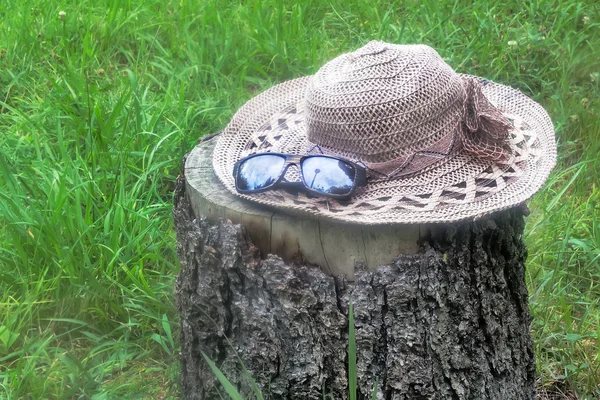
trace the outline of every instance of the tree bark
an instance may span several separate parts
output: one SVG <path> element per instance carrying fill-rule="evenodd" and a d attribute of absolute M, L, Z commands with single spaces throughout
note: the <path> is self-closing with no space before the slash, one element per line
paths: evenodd
<path fill-rule="evenodd" d="M 251 394 L 249 382 L 242 371 L 241 361 L 268 399 L 322 399 L 324 392 L 336 399 L 348 399 L 348 304 L 352 298 L 356 333 L 358 398 L 370 398 L 375 387 L 378 399 L 535 399 L 535 364 L 529 327 L 528 296 L 524 278 L 526 250 L 521 238 L 524 226 L 523 211 L 518 208 L 497 213 L 478 221 L 460 224 L 435 226 L 421 241 L 419 254 L 400 255 L 391 263 L 370 271 L 357 262 L 353 282 L 325 274 L 320 267 L 300 260 L 285 262 L 277 255 L 269 254 L 263 259 L 243 226 L 224 219 L 213 221 L 195 215 L 186 192 L 185 178 L 181 177 L 176 185 L 174 216 L 181 270 L 176 282 L 175 292 L 180 319 L 181 361 L 181 392 L 184 399 L 218 399 L 217 390 L 224 393 L 201 353 L 210 357 L 242 394 Z"/>

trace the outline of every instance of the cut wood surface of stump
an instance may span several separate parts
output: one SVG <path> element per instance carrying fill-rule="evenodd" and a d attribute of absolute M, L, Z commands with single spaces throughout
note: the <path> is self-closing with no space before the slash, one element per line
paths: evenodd
<path fill-rule="evenodd" d="M 352 298 L 356 336 L 358 398 L 370 398 L 375 388 L 377 399 L 535 399 L 535 364 L 529 327 L 528 296 L 524 278 L 526 250 L 522 240 L 524 221 L 521 208 L 499 212 L 480 220 L 458 224 L 419 226 L 357 226 L 286 214 L 246 202 L 227 192 L 212 172 L 211 156 L 215 138 L 201 143 L 186 159 L 184 177 L 177 182 L 174 216 L 181 270 L 174 289 L 180 316 L 181 364 L 181 394 L 185 399 L 218 399 L 221 386 L 201 354 L 206 353 L 243 395 L 251 393 L 249 381 L 243 374 L 242 362 L 267 397 L 273 399 L 323 399 L 323 392 L 337 399 L 348 399 L 348 304 Z"/>

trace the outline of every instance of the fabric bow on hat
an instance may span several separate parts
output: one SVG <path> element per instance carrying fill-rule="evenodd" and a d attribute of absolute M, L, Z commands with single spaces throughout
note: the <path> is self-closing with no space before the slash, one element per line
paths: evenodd
<path fill-rule="evenodd" d="M 497 108 L 492 105 L 485 96 L 482 91 L 481 84 L 478 80 L 466 78 L 465 83 L 466 97 L 464 113 L 461 123 L 461 133 L 460 137 L 463 148 L 468 152 L 480 158 L 495 161 L 504 161 L 510 158 L 512 154 L 512 148 L 509 137 L 509 130 L 512 129 L 512 125 L 506 116 Z"/>

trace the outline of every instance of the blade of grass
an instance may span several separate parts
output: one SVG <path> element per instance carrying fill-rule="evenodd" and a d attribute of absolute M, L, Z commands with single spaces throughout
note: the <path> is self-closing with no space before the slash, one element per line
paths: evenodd
<path fill-rule="evenodd" d="M 357 385 L 356 362 L 356 342 L 354 322 L 354 317 L 352 299 L 350 299 L 348 312 L 349 326 L 349 335 L 348 358 L 348 369 L 349 391 L 349 400 L 356 400 L 357 396 Z"/>
<path fill-rule="evenodd" d="M 212 360 L 203 352 L 202 353 L 204 358 L 215 375 L 225 390 L 232 400 L 244 400 L 243 398 L 235 388 L 219 369 L 216 366 Z"/>

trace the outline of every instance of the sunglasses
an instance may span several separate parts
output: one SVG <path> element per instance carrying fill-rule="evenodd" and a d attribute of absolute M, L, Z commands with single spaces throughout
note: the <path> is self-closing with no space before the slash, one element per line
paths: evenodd
<path fill-rule="evenodd" d="M 282 188 L 303 189 L 314 194 L 342 200 L 351 197 L 357 187 L 366 185 L 366 171 L 364 167 L 350 161 L 334 157 L 319 155 L 302 156 L 298 155 L 275 153 L 262 153 L 248 156 L 235 163 L 233 172 L 236 188 L 239 193 L 255 193 Z M 298 166 L 302 182 L 288 182 L 284 177 L 287 170 L 292 165 Z"/>

